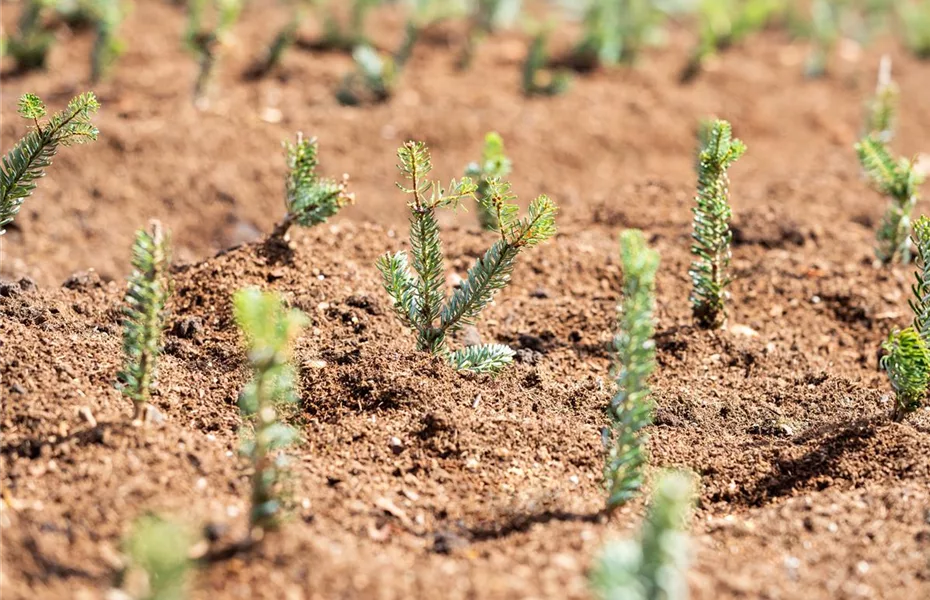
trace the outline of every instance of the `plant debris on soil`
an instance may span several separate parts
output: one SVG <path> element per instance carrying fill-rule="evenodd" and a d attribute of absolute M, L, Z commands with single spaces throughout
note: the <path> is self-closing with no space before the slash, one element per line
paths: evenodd
<path fill-rule="evenodd" d="M 769 31 L 723 55 L 689 86 L 676 78 L 694 40 L 683 30 L 633 68 L 593 72 L 557 98 L 524 99 L 518 75 L 526 40 L 513 33 L 488 39 L 465 74 L 455 69 L 456 52 L 440 37 L 418 47 L 392 102 L 367 108 L 340 107 L 332 95 L 351 60 L 339 54 L 291 52 L 277 77 L 249 82 L 241 77 L 268 32 L 250 8 L 219 71 L 214 105 L 201 113 L 189 101 L 196 66 L 176 41 L 184 16 L 169 3 L 139 2 L 125 28 L 131 42 L 112 79 L 98 87 L 100 141 L 77 152 L 63 152 L 2 240 L 0 332 L 2 598 L 101 598 L 123 566 L 120 544 L 134 518 L 154 510 L 206 531 L 216 553 L 245 534 L 250 476 L 240 455 L 238 393 L 250 375 L 230 306 L 233 292 L 249 284 L 278 292 L 313 321 L 294 348 L 301 403 L 290 417 L 303 439 L 292 451 L 291 518 L 256 548 L 202 561 L 193 584 L 193 598 L 588 598 L 586 571 L 604 542 L 636 534 L 644 510 L 642 498 L 603 521 L 601 430 L 613 388 L 609 349 L 621 280 L 617 236 L 623 228 L 640 227 L 663 258 L 657 281 L 655 425 L 649 428 L 650 478 L 662 467 L 686 468 L 699 478 L 689 582 L 694 598 L 930 598 L 930 412 L 923 409 L 901 424 L 890 421 L 892 392 L 878 365 L 877 347 L 890 330 L 907 325 L 911 268 L 874 265 L 874 228 L 885 202 L 863 179 L 853 151 L 881 52 L 891 52 L 902 100 L 897 148 L 905 156 L 930 149 L 930 64 L 917 62 L 888 39 L 838 61 L 830 77 L 814 81 L 800 75 L 804 49 Z M 428 142 L 440 177 L 460 176 L 490 130 L 501 132 L 514 163 L 513 186 L 524 202 L 544 192 L 560 204 L 559 234 L 517 266 L 512 283 L 462 336 L 512 345 L 517 360 L 498 377 L 458 373 L 440 359 L 418 351 L 392 313 L 374 264 L 378 255 L 406 246 L 405 201 L 393 185 L 396 146 L 410 138 Z M 694 137 L 697 119 L 712 114 L 729 120 L 750 149 L 730 173 L 735 233 L 729 327 L 716 333 L 695 329 L 688 304 Z M 113 385 L 121 365 L 121 309 L 133 232 L 154 216 L 172 230 L 176 256 L 169 320 L 153 403 L 164 419 L 158 427 L 130 427 L 131 405 Z M 351 175 L 357 203 L 327 225 L 292 231 L 289 249 L 262 243 L 284 211 L 282 141 L 300 130 L 325 144 L 322 173 Z M 18 95 L 34 91 L 55 108 L 84 87 L 88 33 L 52 49 L 49 72 L 4 77 L 2 147 L 9 148 L 25 129 L 13 116 Z M 443 215 L 443 239 L 450 269 L 461 275 L 495 238 L 480 229 L 472 211 Z M 370 29 L 400 39 L 402 22 L 389 10 Z"/>

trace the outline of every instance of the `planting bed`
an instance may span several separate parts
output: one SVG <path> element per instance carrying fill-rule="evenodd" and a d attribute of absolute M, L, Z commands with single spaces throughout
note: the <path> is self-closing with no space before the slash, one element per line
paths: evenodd
<path fill-rule="evenodd" d="M 454 71 L 458 28 L 444 27 L 418 47 L 395 99 L 383 106 L 340 108 L 331 93 L 350 64 L 346 56 L 295 51 L 285 57 L 282 74 L 256 83 L 238 77 L 268 36 L 275 11 L 246 10 L 208 112 L 194 110 L 189 95 L 196 67 L 179 45 L 183 16 L 166 2 L 139 2 L 127 25 L 130 45 L 112 80 L 100 86 L 99 142 L 63 152 L 2 242 L 0 329 L 2 598 L 100 598 L 120 568 L 120 541 L 134 517 L 152 509 L 213 532 L 217 553 L 244 533 L 249 483 L 239 446 L 237 394 L 249 376 L 229 303 L 232 292 L 249 284 L 278 291 L 313 319 L 296 347 L 303 443 L 292 451 L 294 516 L 256 550 L 209 562 L 195 577 L 193 598 L 586 598 L 586 568 L 606 541 L 635 534 L 644 509 L 641 499 L 624 506 L 609 523 L 593 518 L 603 504 L 601 429 L 612 390 L 609 350 L 621 278 L 616 235 L 626 227 L 642 228 L 663 257 L 658 279 L 656 414 L 649 445 L 652 465 L 687 468 L 700 476 L 689 578 L 694 598 L 930 598 L 930 414 L 924 409 L 903 423 L 890 423 L 890 387 L 877 366 L 877 346 L 891 329 L 907 324 L 910 268 L 873 266 L 873 233 L 885 202 L 864 183 L 852 148 L 880 54 L 891 51 L 902 98 L 899 152 L 930 151 L 930 64 L 916 62 L 888 41 L 860 52 L 845 48 L 829 78 L 809 82 L 800 75 L 805 49 L 770 33 L 724 55 L 690 86 L 676 80 L 693 38 L 676 31 L 668 47 L 647 53 L 639 67 L 590 74 L 561 97 L 525 100 L 518 89 L 524 39 L 503 34 L 480 47 L 473 71 Z M 523 201 L 546 192 L 562 206 L 559 235 L 521 260 L 510 286 L 467 335 L 512 345 L 518 361 L 497 378 L 456 373 L 441 361 L 419 352 L 393 315 L 373 264 L 378 255 L 406 246 L 405 200 L 395 188 L 394 149 L 408 137 L 430 144 L 437 176 L 458 176 L 491 129 L 501 132 L 516 166 L 512 180 Z M 688 270 L 695 122 L 710 113 L 729 119 L 750 150 L 731 171 L 735 235 L 730 329 L 711 333 L 691 327 Z M 128 426 L 131 405 L 112 385 L 122 361 L 120 311 L 133 231 L 155 216 L 173 231 L 176 262 L 169 329 L 154 402 L 166 421 L 146 431 Z M 312 230 L 294 229 L 291 251 L 263 246 L 260 238 L 281 215 L 284 166 L 279 143 L 299 130 L 320 138 L 324 174 L 351 173 L 358 203 L 338 218 Z M 55 109 L 86 86 L 87 35 L 54 46 L 49 73 L 4 77 L 2 145 L 7 150 L 25 129 L 13 115 L 20 92 L 37 92 Z M 478 230 L 472 212 L 442 216 L 449 267 L 461 275 L 495 238 Z M 399 15 L 386 11 L 371 26 L 390 44 L 401 34 Z"/>

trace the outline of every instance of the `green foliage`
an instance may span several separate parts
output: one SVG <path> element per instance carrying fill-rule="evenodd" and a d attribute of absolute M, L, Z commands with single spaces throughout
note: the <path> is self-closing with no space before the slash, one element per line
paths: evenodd
<path fill-rule="evenodd" d="M 447 190 L 427 178 L 432 168 L 429 152 L 423 143 L 410 141 L 398 150 L 399 170 L 410 183 L 397 186 L 412 198 L 408 203 L 411 213 L 410 239 L 413 258 L 412 273 L 407 253 L 403 251 L 382 256 L 377 262 L 385 288 L 393 302 L 393 308 L 403 324 L 416 332 L 418 350 L 446 356 L 455 367 L 477 372 L 495 372 L 511 361 L 514 351 L 501 345 L 472 346 L 451 353 L 447 346 L 447 336 L 474 322 L 482 309 L 491 302 L 495 294 L 508 284 L 519 252 L 535 246 L 554 235 L 556 207 L 546 196 L 540 196 L 530 204 L 528 216 L 521 219 L 509 185 L 497 179 L 488 180 L 489 196 L 479 200 L 497 216 L 499 239 L 471 268 L 465 281 L 446 299 L 444 261 L 436 213 L 439 208 L 457 207 L 464 198 L 474 197 L 476 186 L 471 180 L 452 181 Z"/>
<path fill-rule="evenodd" d="M 657 41 L 661 36 L 666 14 L 656 0 L 587 0 L 582 6 L 584 30 L 582 41 L 574 50 L 575 59 L 582 65 L 589 68 L 598 65 L 614 65 L 621 62 L 632 63 L 645 45 Z"/>
<path fill-rule="evenodd" d="M 509 175 L 512 168 L 511 160 L 506 156 L 502 137 L 497 132 L 490 132 L 486 135 L 480 164 L 476 162 L 471 163 L 466 167 L 465 175 L 478 182 L 476 195 L 479 200 L 477 204 L 480 225 L 487 230 L 497 230 L 497 222 L 496 213 L 488 208 L 490 204 L 488 197 L 491 191 L 489 181 L 495 178 L 500 179 Z"/>
<path fill-rule="evenodd" d="M 918 200 L 918 189 L 923 180 L 923 176 L 918 170 L 914 162 L 904 158 L 895 160 L 884 143 L 874 137 L 867 137 L 855 145 L 861 165 L 877 189 L 889 198 L 890 202 L 877 233 L 876 255 L 885 265 L 898 258 L 905 264 L 911 260 L 911 213 Z"/>
<path fill-rule="evenodd" d="M 731 255 L 730 245 L 732 237 L 730 226 L 732 212 L 729 202 L 729 183 L 727 168 L 744 153 L 746 148 L 742 141 L 733 138 L 730 124 L 722 120 L 715 120 L 705 146 L 699 154 L 697 205 L 692 209 L 694 214 L 691 252 L 695 257 L 689 272 L 693 285 L 690 298 L 695 319 L 700 326 L 710 328 L 722 326 L 726 322 L 725 301 L 728 295 L 726 289 L 731 281 L 728 272 Z"/>
<path fill-rule="evenodd" d="M 904 1 L 898 3 L 900 22 L 905 43 L 911 52 L 920 59 L 930 59 L 930 5 L 924 0 Z"/>
<path fill-rule="evenodd" d="M 348 174 L 339 181 L 321 177 L 315 172 L 318 165 L 318 147 L 316 138 L 305 139 L 299 132 L 296 143 L 284 142 L 288 171 L 285 187 L 285 201 L 287 212 L 284 220 L 277 226 L 272 234 L 273 238 L 282 238 L 293 223 L 306 227 L 311 227 L 325 222 L 345 206 L 354 201 L 354 195 L 348 192 Z"/>
<path fill-rule="evenodd" d="M 659 253 L 648 248 L 642 232 L 638 230 L 626 230 L 620 237 L 621 255 L 624 276 L 623 295 L 618 317 L 618 331 L 614 338 L 615 372 L 618 390 L 609 407 L 610 430 L 607 434 L 608 452 L 605 468 L 605 480 L 608 490 L 607 511 L 613 510 L 633 497 L 642 485 L 646 457 L 644 428 L 652 423 L 652 404 L 648 382 L 655 365 L 654 323 L 655 293 L 655 278 L 659 263 Z"/>
<path fill-rule="evenodd" d="M 864 136 L 873 137 L 886 144 L 890 142 L 893 137 L 897 110 L 899 91 L 897 86 L 891 78 L 891 58 L 886 54 L 881 61 L 875 95 L 868 103 L 864 131 Z"/>
<path fill-rule="evenodd" d="M 320 3 L 324 10 L 323 23 L 324 35 L 319 47 L 326 49 L 349 50 L 360 45 L 371 45 L 365 33 L 365 21 L 370 10 L 379 4 L 382 0 L 325 0 Z M 332 10 L 332 6 L 337 4 L 349 4 L 349 23 L 343 26 Z"/>
<path fill-rule="evenodd" d="M 814 78 L 823 76 L 826 72 L 829 55 L 842 34 L 840 23 L 841 17 L 841 7 L 839 3 L 831 0 L 811 0 L 810 36 L 813 40 L 813 47 L 805 66 L 805 75 Z"/>
<path fill-rule="evenodd" d="M 684 81 L 690 80 L 701 71 L 704 61 L 718 52 L 726 49 L 767 26 L 784 8 L 782 0 L 700 0 L 697 5 L 699 24 L 699 42 L 681 76 Z"/>
<path fill-rule="evenodd" d="M 34 123 L 35 128 L 27 133 L 3 158 L 0 174 L 0 236 L 4 233 L 3 228 L 11 222 L 19 211 L 24 200 L 31 195 L 37 185 L 36 180 L 44 176 L 60 146 L 66 146 L 96 140 L 98 131 L 91 121 L 91 115 L 98 110 L 99 105 L 93 93 L 84 93 L 72 99 L 65 110 L 54 114 L 43 126 L 39 120 L 46 115 L 45 104 L 34 94 L 24 94 L 19 101 L 19 114 Z"/>
<path fill-rule="evenodd" d="M 188 554 L 192 541 L 190 534 L 185 528 L 175 523 L 154 515 L 146 515 L 134 521 L 130 534 L 124 543 L 124 550 L 129 559 L 128 573 L 124 577 L 123 589 L 135 600 L 182 600 L 187 597 L 187 575 L 191 565 Z M 134 574 L 141 574 L 141 579 L 135 578 Z"/>
<path fill-rule="evenodd" d="M 97 82 L 106 76 L 119 56 L 123 53 L 125 44 L 118 36 L 119 29 L 128 11 L 128 6 L 126 0 L 90 0 L 90 9 L 94 17 L 95 41 L 92 51 L 91 70 L 91 80 Z"/>
<path fill-rule="evenodd" d="M 133 270 L 125 299 L 123 345 L 125 365 L 119 376 L 122 391 L 134 403 L 134 421 L 144 424 L 148 417 L 148 406 L 151 396 L 151 389 L 155 383 L 158 357 L 161 350 L 161 340 L 164 327 L 164 309 L 169 293 L 168 269 L 170 262 L 168 242 L 157 220 L 151 224 L 151 232 L 141 229 L 137 232 L 132 251 L 132 262 Z"/>
<path fill-rule="evenodd" d="M 685 530 L 690 511 L 693 491 L 691 478 L 682 473 L 671 473 L 663 476 L 656 487 L 645 523 L 643 524 L 639 540 L 625 540 L 607 545 L 591 572 L 590 582 L 596 597 L 602 600 L 683 600 L 688 597 L 686 574 L 688 559 L 688 536 Z"/>
<path fill-rule="evenodd" d="M 892 417 L 895 421 L 902 419 L 906 414 L 919 409 L 927 393 L 927 388 L 930 381 L 930 351 L 920 334 L 912 326 L 903 330 L 893 332 L 881 346 L 885 353 L 881 359 L 881 365 L 888 376 L 896 396 Z"/>
<path fill-rule="evenodd" d="M 399 67 L 393 58 L 383 55 L 369 45 L 360 45 L 354 49 L 352 54 L 356 67 L 355 71 L 346 75 L 336 96 L 341 105 L 356 106 L 366 102 L 380 103 L 386 101 L 393 95 L 399 72 Z"/>
<path fill-rule="evenodd" d="M 531 39 L 527 54 L 523 67 L 522 88 L 526 96 L 550 96 L 562 94 L 568 89 L 570 82 L 570 77 L 564 70 L 554 70 L 550 68 L 547 48 L 549 32 L 541 28 Z"/>
<path fill-rule="evenodd" d="M 281 501 L 278 493 L 285 467 L 283 456 L 274 457 L 274 451 L 290 444 L 298 437 L 296 430 L 279 421 L 277 407 L 283 403 L 297 401 L 293 389 L 295 375 L 290 363 L 291 346 L 308 321 L 304 314 L 294 309 L 288 310 L 277 295 L 251 288 L 238 291 L 234 297 L 235 318 L 248 346 L 247 356 L 253 372 L 253 379 L 240 394 L 239 403 L 243 418 L 251 421 L 254 427 L 254 437 L 243 446 L 243 452 L 251 461 L 253 467 L 250 522 L 250 529 L 268 529 L 274 526 L 281 511 Z"/>
<path fill-rule="evenodd" d="M 193 95 L 196 105 L 205 106 L 208 89 L 213 77 L 220 55 L 220 51 L 230 32 L 240 16 L 244 0 L 188 0 L 188 18 L 184 36 L 185 46 L 197 57 L 199 67 Z"/>
<path fill-rule="evenodd" d="M 280 28 L 265 51 L 262 57 L 253 63 L 246 72 L 246 77 L 254 79 L 264 77 L 279 65 L 284 53 L 297 41 L 298 29 L 306 17 L 309 0 L 290 0 L 291 10 L 291 15 L 287 22 Z"/>
<path fill-rule="evenodd" d="M 468 33 L 458 64 L 459 68 L 466 69 L 470 66 L 477 46 L 485 37 L 493 32 L 510 25 L 520 13 L 522 6 L 522 0 L 473 0 Z"/>
<path fill-rule="evenodd" d="M 52 0 L 26 0 L 23 5 L 17 25 L 16 33 L 5 40 L 4 54 L 11 56 L 14 60 L 19 71 L 26 71 L 36 69 L 45 69 L 48 53 L 55 38 L 53 33 L 46 23 L 46 14 L 53 4 Z"/>
<path fill-rule="evenodd" d="M 915 275 L 915 282 L 911 287 L 913 298 L 909 300 L 909 304 L 914 314 L 913 328 L 917 331 L 926 343 L 930 346 L 930 220 L 925 216 L 921 216 L 914 222 L 911 236 L 913 244 L 916 249 L 916 265 L 918 270 Z"/>

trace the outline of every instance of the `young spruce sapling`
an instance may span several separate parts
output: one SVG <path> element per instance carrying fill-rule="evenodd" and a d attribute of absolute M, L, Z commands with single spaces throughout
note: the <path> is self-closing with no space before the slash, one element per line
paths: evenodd
<path fill-rule="evenodd" d="M 692 210 L 694 215 L 691 251 L 695 258 L 689 270 L 693 286 L 690 299 L 695 320 L 701 327 L 714 328 L 723 326 L 726 322 L 725 301 L 728 295 L 727 288 L 731 280 L 728 271 L 731 255 L 732 232 L 730 226 L 732 212 L 729 202 L 729 181 L 727 168 L 744 153 L 746 148 L 742 141 L 733 138 L 730 123 L 717 119 L 711 127 L 706 144 L 699 154 L 698 177 L 698 192 L 696 198 L 696 205 Z"/>
<path fill-rule="evenodd" d="M 47 113 L 46 107 L 38 96 L 27 93 L 20 98 L 18 111 L 20 116 L 32 122 L 35 126 L 4 156 L 0 170 L 0 236 L 4 233 L 4 227 L 12 222 L 24 202 L 36 188 L 36 181 L 45 175 L 45 169 L 49 167 L 60 146 L 67 146 L 96 140 L 98 131 L 91 121 L 91 115 L 98 110 L 99 105 L 94 94 L 88 92 L 73 98 L 65 110 L 55 114 L 43 124 L 41 120 Z"/>
<path fill-rule="evenodd" d="M 291 225 L 297 224 L 303 227 L 311 227 L 324 222 L 345 206 L 354 201 L 354 195 L 348 191 L 349 176 L 345 173 L 340 181 L 320 177 L 316 171 L 318 164 L 318 143 L 316 138 L 305 138 L 298 132 L 296 143 L 284 142 L 288 172 L 285 187 L 285 198 L 286 214 L 283 220 L 277 224 L 271 235 L 271 239 L 284 239 Z"/>
<path fill-rule="evenodd" d="M 693 492 L 692 478 L 682 473 L 667 473 L 660 479 L 653 493 L 651 503 L 638 540 L 625 540 L 612 543 L 606 547 L 591 572 L 590 583 L 598 600 L 685 600 L 688 596 L 687 578 L 688 548 L 687 522 L 690 516 Z"/>
<path fill-rule="evenodd" d="M 286 457 L 275 454 L 276 450 L 286 447 L 298 437 L 297 431 L 279 420 L 278 407 L 284 403 L 295 402 L 297 398 L 293 390 L 295 376 L 290 360 L 292 344 L 307 323 L 307 316 L 295 309 L 287 309 L 276 294 L 262 292 L 254 287 L 238 291 L 234 297 L 235 319 L 244 336 L 248 350 L 247 354 L 253 376 L 252 380 L 240 394 L 239 403 L 243 418 L 251 422 L 254 428 L 253 436 L 243 444 L 243 453 L 249 458 L 253 468 L 250 519 L 250 531 L 253 539 L 260 539 L 261 533 L 277 524 L 282 508 L 279 492 L 286 464 Z"/>
<path fill-rule="evenodd" d="M 476 193 L 478 199 L 477 206 L 477 215 L 482 228 L 493 231 L 497 230 L 496 212 L 490 208 L 491 202 L 488 196 L 490 192 L 489 180 L 496 178 L 501 179 L 508 176 L 512 169 L 512 163 L 505 153 L 503 138 L 497 132 L 491 132 L 486 135 L 480 163 L 474 162 L 466 166 L 465 175 L 478 182 Z"/>
<path fill-rule="evenodd" d="M 912 326 L 902 330 L 893 332 L 882 345 L 884 353 L 880 361 L 890 380 L 895 396 L 892 418 L 898 422 L 908 413 L 919 409 L 926 396 L 930 379 L 930 351 L 920 334 Z"/>
<path fill-rule="evenodd" d="M 642 485 L 644 468 L 646 461 L 646 437 L 643 430 L 652 423 L 652 401 L 650 397 L 649 379 L 655 367 L 655 346 L 654 339 L 655 278 L 659 263 L 659 254 L 648 247 L 641 230 L 626 230 L 620 237 L 621 257 L 623 268 L 623 293 L 618 316 L 618 331 L 613 341 L 615 363 L 614 370 L 618 389 L 608 408 L 610 428 L 604 432 L 607 451 L 605 478 L 608 496 L 606 509 L 609 513 L 632 498 Z"/>
<path fill-rule="evenodd" d="M 125 299 L 123 345 L 126 365 L 119 375 L 120 387 L 125 395 L 132 400 L 134 407 L 133 423 L 146 424 L 152 419 L 153 411 L 150 406 L 151 390 L 156 381 L 157 365 L 164 326 L 165 306 L 170 290 L 168 271 L 170 260 L 167 236 L 163 233 L 160 223 L 153 221 L 149 231 L 141 229 L 137 232 L 132 251 L 132 271 Z"/>
<path fill-rule="evenodd" d="M 876 137 L 867 137 L 855 145 L 861 166 L 879 191 L 889 198 L 889 203 L 877 232 L 876 255 L 882 263 L 888 264 L 898 258 L 906 265 L 912 259 L 911 236 L 911 213 L 918 201 L 918 189 L 924 178 L 917 167 L 915 161 L 902 158 L 896 160 L 882 141 Z"/>
<path fill-rule="evenodd" d="M 509 283 L 518 255 L 555 235 L 556 206 L 547 196 L 540 196 L 530 203 L 528 216 L 521 219 L 508 183 L 495 179 L 489 180 L 489 194 L 481 200 L 496 214 L 500 238 L 471 268 L 465 281 L 447 298 L 445 288 L 444 260 L 436 210 L 456 206 L 465 198 L 473 197 L 477 187 L 471 180 L 453 181 L 447 190 L 427 178 L 432 168 L 429 152 L 424 143 L 409 141 L 398 150 L 399 169 L 410 184 L 397 186 L 411 197 L 408 206 L 411 211 L 410 238 L 414 272 L 411 274 L 407 252 L 383 255 L 377 262 L 386 290 L 393 302 L 393 308 L 402 322 L 416 333 L 418 349 L 447 357 L 455 369 L 476 372 L 496 372 L 511 362 L 514 351 L 505 345 L 493 344 L 469 346 L 449 352 L 447 337 L 466 325 L 473 324 L 482 310 L 491 302 L 495 294 Z"/>

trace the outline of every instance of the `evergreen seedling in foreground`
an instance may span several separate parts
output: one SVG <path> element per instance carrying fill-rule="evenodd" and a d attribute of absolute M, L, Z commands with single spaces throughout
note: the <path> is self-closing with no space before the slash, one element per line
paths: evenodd
<path fill-rule="evenodd" d="M 316 172 L 318 164 L 318 147 L 316 138 L 305 139 L 299 132 L 296 143 L 284 142 L 288 171 L 285 188 L 286 217 L 276 226 L 271 238 L 283 238 L 292 224 L 297 224 L 304 227 L 311 227 L 324 222 L 354 200 L 354 195 L 348 192 L 348 175 L 343 175 L 341 182 L 320 177 Z"/>
<path fill-rule="evenodd" d="M 728 295 L 726 289 L 731 281 L 728 272 L 731 255 L 730 245 L 732 237 L 730 226 L 732 213 L 729 201 L 729 183 L 727 168 L 744 153 L 746 148 L 742 141 L 732 137 L 730 123 L 718 119 L 713 123 L 705 146 L 700 152 L 698 170 L 698 191 L 694 213 L 691 251 L 695 258 L 689 271 L 693 286 L 690 298 L 694 317 L 700 326 L 710 328 L 722 326 L 726 321 L 725 302 Z"/>
<path fill-rule="evenodd" d="M 505 153 L 503 140 L 497 132 L 491 132 L 486 135 L 481 162 L 468 164 L 465 172 L 466 176 L 478 181 L 476 193 L 478 199 L 477 206 L 477 212 L 480 224 L 484 229 L 493 231 L 497 229 L 496 213 L 488 207 L 491 206 L 489 181 L 495 178 L 500 179 L 510 175 L 512 163 Z"/>
<path fill-rule="evenodd" d="M 930 351 L 918 332 L 912 326 L 903 330 L 892 333 L 882 346 L 885 353 L 881 359 L 881 365 L 886 372 L 896 396 L 892 415 L 894 420 L 900 420 L 908 413 L 919 409 L 926 395 L 930 378 Z"/>
<path fill-rule="evenodd" d="M 609 495 L 606 508 L 610 512 L 633 497 L 641 487 L 646 459 L 644 428 L 652 423 L 652 405 L 648 381 L 655 367 L 654 323 L 653 318 L 655 303 L 655 278 L 659 263 L 659 253 L 647 247 L 643 234 L 638 230 L 627 230 L 620 236 L 621 256 L 624 277 L 623 292 L 618 318 L 618 331 L 614 339 L 615 371 L 618 389 L 609 406 L 610 431 L 607 435 L 608 453 L 605 468 L 605 480 Z"/>
<path fill-rule="evenodd" d="M 531 203 L 528 216 L 520 219 L 509 184 L 493 179 L 489 181 L 489 195 L 481 201 L 496 214 L 500 238 L 470 269 L 466 280 L 446 299 L 444 261 L 436 213 L 437 209 L 457 206 L 464 198 L 473 197 L 476 187 L 468 178 L 458 183 L 453 180 L 447 191 L 427 178 L 432 168 L 429 152 L 424 143 L 410 141 L 399 149 L 400 169 L 410 186 L 397 185 L 412 198 L 408 203 L 411 213 L 410 238 L 414 272 L 410 272 L 408 254 L 402 251 L 380 257 L 376 265 L 382 274 L 384 287 L 393 301 L 393 308 L 402 322 L 416 332 L 418 349 L 447 357 L 456 369 L 477 372 L 496 372 L 511 361 L 514 353 L 509 347 L 498 344 L 469 346 L 450 353 L 447 346 L 447 336 L 466 325 L 474 323 L 480 313 L 492 300 L 495 293 L 508 285 L 518 254 L 554 236 L 556 206 L 547 196 L 540 196 Z"/>
<path fill-rule="evenodd" d="M 19 115 L 34 123 L 35 128 L 28 133 L 4 156 L 0 176 L 0 236 L 4 233 L 4 227 L 10 223 L 19 211 L 24 200 L 31 195 L 37 185 L 36 180 L 44 176 L 60 146 L 66 146 L 96 140 L 98 131 L 91 121 L 91 115 L 98 110 L 99 105 L 93 93 L 84 93 L 71 100 L 65 110 L 55 114 L 44 124 L 40 121 L 48 113 L 44 104 L 35 94 L 24 94 L 19 101 Z"/>
<path fill-rule="evenodd" d="M 690 513 L 692 490 L 691 478 L 681 473 L 671 473 L 663 476 L 656 487 L 639 539 L 615 542 L 607 546 L 591 572 L 590 581 L 597 598 L 601 600 L 685 600 L 688 596 L 686 574 L 688 559 L 688 538 L 685 528 Z"/>
<path fill-rule="evenodd" d="M 188 554 L 191 543 L 190 535 L 182 526 L 154 515 L 146 515 L 135 521 L 129 536 L 124 543 L 124 550 L 129 559 L 128 570 L 123 574 L 122 589 L 132 600 L 182 600 L 187 597 L 187 577 L 191 564 Z"/>
<path fill-rule="evenodd" d="M 189 50 L 197 56 L 199 68 L 193 94 L 195 103 L 201 106 L 205 103 L 209 86 L 212 80 L 222 47 L 241 12 L 243 0 L 188 0 L 188 20 L 184 38 L 185 43 Z"/>
<path fill-rule="evenodd" d="M 126 364 L 120 375 L 122 392 L 133 401 L 134 409 L 134 422 L 145 423 L 149 420 L 150 410 L 151 389 L 155 383 L 158 357 L 161 350 L 161 340 L 164 327 L 164 308 L 169 294 L 168 269 L 170 260 L 167 241 L 158 222 L 152 222 L 151 231 L 138 230 L 132 250 L 132 262 L 133 270 L 125 300 L 123 345 Z"/>
<path fill-rule="evenodd" d="M 247 343 L 249 362 L 252 368 L 253 378 L 240 395 L 239 403 L 243 417 L 250 420 L 254 427 L 254 437 L 243 446 L 243 452 L 250 459 L 253 468 L 250 519 L 250 531 L 269 529 L 275 525 L 281 509 L 279 489 L 284 469 L 284 457 L 274 455 L 275 451 L 288 445 L 298 437 L 294 429 L 279 421 L 277 408 L 283 403 L 297 401 L 293 389 L 295 377 L 290 361 L 291 345 L 308 321 L 301 311 L 286 309 L 278 296 L 252 288 L 238 291 L 234 298 L 235 317 Z"/>
<path fill-rule="evenodd" d="M 876 255 L 883 263 L 887 264 L 898 258 L 905 264 L 911 260 L 911 213 L 918 200 L 918 188 L 924 178 L 918 171 L 914 162 L 904 158 L 895 160 L 883 142 L 874 137 L 867 137 L 855 145 L 861 165 L 877 189 L 889 198 L 890 202 L 877 232 Z"/>

